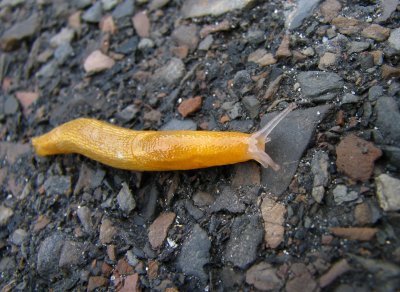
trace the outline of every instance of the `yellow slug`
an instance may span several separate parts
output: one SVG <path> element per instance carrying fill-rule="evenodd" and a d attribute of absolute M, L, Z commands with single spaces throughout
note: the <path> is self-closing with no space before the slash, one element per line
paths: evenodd
<path fill-rule="evenodd" d="M 185 170 L 232 164 L 251 160 L 255 160 L 265 167 L 271 166 L 276 172 L 280 167 L 265 152 L 265 145 L 269 140 L 268 135 L 274 128 L 289 112 L 295 108 L 295 104 L 291 104 L 259 131 L 252 134 L 236 132 L 190 131 L 134 131 L 115 126 L 108 123 L 92 119 L 82 118 L 68 122 L 43 135 L 32 139 L 32 143 L 37 154 L 43 156 L 58 154 L 77 153 L 113 167 L 128 170 L 149 171 Z"/>

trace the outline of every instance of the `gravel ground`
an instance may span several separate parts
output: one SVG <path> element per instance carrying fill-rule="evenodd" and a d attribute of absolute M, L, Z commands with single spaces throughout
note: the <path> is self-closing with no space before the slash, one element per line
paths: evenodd
<path fill-rule="evenodd" d="M 400 283 L 400 7 L 398 0 L 366 1 L 327 0 L 269 1 L 241 0 L 73 0 L 1 0 L 0 5 L 0 162 L 0 283 L 1 291 L 293 291 L 399 291 Z M 167 172 L 137 172 L 118 170 L 74 154 L 42 158 L 33 153 L 30 139 L 74 118 L 91 117 L 135 130 L 197 130 L 254 132 L 293 101 L 299 106 L 272 132 L 266 151 L 282 167 L 277 173 L 254 162 L 198 170 Z"/>

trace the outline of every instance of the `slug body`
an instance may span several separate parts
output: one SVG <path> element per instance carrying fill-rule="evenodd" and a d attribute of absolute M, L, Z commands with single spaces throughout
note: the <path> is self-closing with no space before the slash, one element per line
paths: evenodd
<path fill-rule="evenodd" d="M 135 131 L 126 129 L 93 119 L 80 118 L 66 123 L 41 136 L 32 139 L 32 143 L 37 154 L 43 156 L 58 154 L 77 153 L 113 167 L 128 170 L 149 171 L 185 170 L 232 164 L 254 159 L 266 167 L 270 166 L 276 171 L 279 167 L 265 152 L 265 144 L 269 141 L 268 135 L 273 129 L 296 105 L 292 104 L 272 120 L 261 130 L 253 134 L 249 134 L 237 132 L 187 131 Z"/>

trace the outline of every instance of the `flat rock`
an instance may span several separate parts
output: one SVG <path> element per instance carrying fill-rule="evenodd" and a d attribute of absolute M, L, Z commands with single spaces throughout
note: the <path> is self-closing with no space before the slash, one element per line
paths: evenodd
<path fill-rule="evenodd" d="M 381 217 L 380 211 L 378 207 L 373 203 L 367 201 L 357 205 L 354 210 L 354 216 L 356 224 L 361 225 L 375 224 Z"/>
<path fill-rule="evenodd" d="M 205 16 L 210 15 L 216 16 L 235 10 L 239 9 L 243 9 L 253 4 L 254 0 L 186 0 L 182 7 L 182 13 L 185 18 L 189 18 Z"/>
<path fill-rule="evenodd" d="M 183 117 L 187 117 L 187 116 L 196 112 L 200 110 L 202 105 L 202 97 L 200 96 L 195 96 L 195 97 L 183 100 L 181 103 L 178 107 L 178 111 L 182 116 Z"/>
<path fill-rule="evenodd" d="M 105 11 L 108 11 L 112 9 L 117 5 L 119 1 L 117 0 L 101 0 L 102 6 Z"/>
<path fill-rule="evenodd" d="M 254 96 L 246 96 L 242 98 L 242 100 L 243 104 L 249 114 L 250 118 L 254 119 L 254 118 L 258 116 L 261 104 L 260 103 L 258 99 Z"/>
<path fill-rule="evenodd" d="M 266 246 L 273 249 L 277 248 L 284 239 L 284 231 L 285 233 L 284 225 L 286 210 L 285 206 L 281 203 L 277 202 L 272 196 L 270 197 L 265 197 L 262 202 L 261 207 L 261 211 L 264 222 L 264 226 L 265 232 L 264 239 Z"/>
<path fill-rule="evenodd" d="M 25 242 L 28 239 L 29 233 L 23 229 L 16 229 L 12 234 L 10 240 L 13 244 L 19 246 Z"/>
<path fill-rule="evenodd" d="M 380 15 L 376 20 L 378 22 L 384 22 L 389 19 L 392 14 L 396 9 L 399 4 L 399 0 L 381 0 L 380 3 L 382 11 Z"/>
<path fill-rule="evenodd" d="M 254 215 L 245 214 L 234 219 L 231 229 L 231 235 L 225 250 L 223 260 L 226 263 L 231 262 L 235 266 L 244 269 L 252 263 L 257 258 L 257 250 L 263 239 L 263 228 L 258 215 L 252 214 Z"/>
<path fill-rule="evenodd" d="M 313 71 L 308 71 L 306 72 L 300 72 L 298 75 L 298 80 L 301 86 L 301 91 L 304 97 L 312 99 L 314 101 L 325 101 L 333 99 L 336 95 L 339 90 L 341 90 L 344 84 L 343 80 L 338 74 L 329 72 Z"/>
<path fill-rule="evenodd" d="M 325 192 L 325 187 L 328 185 L 330 177 L 328 170 L 329 164 L 329 159 L 328 154 L 320 150 L 314 154 L 311 164 L 311 170 L 314 176 L 313 183 L 312 197 L 319 203 L 321 203 Z"/>
<path fill-rule="evenodd" d="M 16 163 L 20 158 L 29 153 L 31 149 L 29 144 L 14 143 L 8 142 L 0 142 L 0 158 L 1 160 L 5 160 L 7 163 L 11 165 Z"/>
<path fill-rule="evenodd" d="M 169 121 L 161 127 L 161 130 L 165 131 L 170 130 L 193 130 L 193 131 L 197 129 L 197 125 L 194 121 L 186 119 L 187 120 L 183 120 L 173 119 Z"/>
<path fill-rule="evenodd" d="M 201 283 L 206 283 L 208 279 L 208 275 L 203 268 L 205 264 L 209 263 L 210 259 L 210 251 L 211 243 L 209 238 L 206 232 L 196 223 L 190 233 L 186 238 L 183 243 L 181 251 L 178 257 L 177 264 L 180 270 L 181 270 L 186 274 L 194 276 L 200 279 Z"/>
<path fill-rule="evenodd" d="M 61 253 L 61 251 L 65 241 L 65 237 L 61 234 L 57 233 L 48 237 L 41 242 L 40 245 L 37 256 L 37 270 L 39 274 L 43 277 L 47 279 L 52 279 L 59 271 L 59 260 Z"/>
<path fill-rule="evenodd" d="M 0 114 L 3 114 L 7 116 L 11 116 L 18 112 L 19 108 L 19 105 L 17 99 L 12 96 L 1 96 L 2 100 L 0 102 L 2 103 L 0 107 Z"/>
<path fill-rule="evenodd" d="M 260 66 L 266 66 L 271 65 L 276 63 L 278 61 L 274 58 L 273 54 L 269 53 L 264 49 L 259 49 L 255 51 L 248 56 L 248 62 L 252 62 L 257 64 Z"/>
<path fill-rule="evenodd" d="M 59 267 L 70 271 L 74 268 L 81 264 L 85 263 L 85 257 L 83 256 L 84 248 L 83 244 L 82 243 L 69 240 L 67 240 L 63 245 L 62 249 L 61 250 L 59 262 Z"/>
<path fill-rule="evenodd" d="M 357 103 L 360 101 L 361 101 L 361 97 L 350 93 L 346 93 L 342 98 L 341 101 L 342 104 L 346 104 Z"/>
<path fill-rule="evenodd" d="M 197 48 L 199 41 L 199 35 L 197 26 L 193 24 L 189 24 L 191 25 L 182 25 L 178 27 L 173 31 L 171 36 L 174 41 L 180 46 L 186 46 L 190 49 L 193 50 Z"/>
<path fill-rule="evenodd" d="M 98 23 L 101 21 L 102 15 L 102 5 L 100 1 L 98 1 L 94 4 L 87 10 L 83 13 L 82 18 L 85 21 L 91 23 Z"/>
<path fill-rule="evenodd" d="M 332 227 L 328 229 L 330 230 L 330 232 L 339 237 L 345 238 L 350 240 L 354 240 L 367 241 L 371 240 L 379 230 L 379 229 L 375 228 L 363 227 Z"/>
<path fill-rule="evenodd" d="M 396 211 L 400 210 L 400 180 L 392 177 L 386 174 L 382 174 L 375 179 L 376 183 L 377 190 L 377 194 L 381 208 L 385 211 Z"/>
<path fill-rule="evenodd" d="M 321 4 L 319 8 L 321 13 L 324 18 L 325 23 L 326 22 L 329 22 L 338 15 L 342 7 L 341 3 L 339 1 L 335 0 L 326 0 Z"/>
<path fill-rule="evenodd" d="M 80 221 L 83 226 L 84 230 L 88 233 L 92 233 L 94 230 L 93 222 L 91 217 L 92 215 L 90 209 L 86 206 L 81 206 L 80 208 L 79 206 L 76 212 Z"/>
<path fill-rule="evenodd" d="M 323 120 L 332 106 L 327 105 L 324 105 L 302 110 L 296 110 L 288 115 L 270 134 L 271 141 L 266 144 L 266 151 L 275 162 L 279 164 L 281 168 L 278 172 L 274 172 L 271 168 L 262 168 L 262 184 L 266 185 L 267 189 L 276 195 L 282 194 L 288 187 L 296 170 L 303 153 L 307 147 L 319 122 Z M 270 120 L 278 114 L 272 113 L 262 117 L 260 128 L 266 124 Z M 310 125 L 305 128 L 304 125 Z"/>
<path fill-rule="evenodd" d="M 295 8 L 287 17 L 285 21 L 285 26 L 289 29 L 295 29 L 302 25 L 303 22 L 305 18 L 309 17 L 320 2 L 322 0 L 299 0 Z"/>
<path fill-rule="evenodd" d="M 69 176 L 49 176 L 44 183 L 44 188 L 48 196 L 59 195 L 69 195 L 71 192 L 71 177 Z"/>
<path fill-rule="evenodd" d="M 364 51 L 368 49 L 371 45 L 369 42 L 366 42 L 354 41 L 350 43 L 349 46 L 348 51 L 347 49 L 348 54 L 356 53 Z"/>
<path fill-rule="evenodd" d="M 143 12 L 136 13 L 132 19 L 133 24 L 136 32 L 140 37 L 144 38 L 148 38 L 150 34 L 150 21 L 145 11 L 141 11 Z"/>
<path fill-rule="evenodd" d="M 113 59 L 108 56 L 104 54 L 99 50 L 95 50 L 85 59 L 84 64 L 84 68 L 87 73 L 95 73 L 103 71 L 107 69 L 109 69 L 114 66 L 115 62 Z"/>
<path fill-rule="evenodd" d="M 352 268 L 346 259 L 342 259 L 340 260 L 334 264 L 332 266 L 328 271 L 319 278 L 319 283 L 321 288 L 323 288 L 327 286 L 332 283 L 332 282 L 343 274 L 347 273 L 348 271 L 352 270 Z"/>
<path fill-rule="evenodd" d="M 358 197 L 358 193 L 354 191 L 348 192 L 347 187 L 344 185 L 338 185 L 334 188 L 333 192 L 334 200 L 337 205 L 339 205 L 345 202 L 353 201 L 357 199 Z"/>
<path fill-rule="evenodd" d="M 0 226 L 6 226 L 8 222 L 14 213 L 15 212 L 11 209 L 6 207 L 7 206 L 0 205 Z"/>
<path fill-rule="evenodd" d="M 325 70 L 336 65 L 337 61 L 337 55 L 333 53 L 329 52 L 326 52 L 320 59 L 319 61 L 318 68 L 322 70 Z"/>
<path fill-rule="evenodd" d="M 157 70 L 152 79 L 154 83 L 167 86 L 171 86 L 175 84 L 184 76 L 185 72 L 185 66 L 181 59 L 175 58 L 171 58 L 171 59 L 168 63 Z"/>
<path fill-rule="evenodd" d="M 67 43 L 71 43 L 75 35 L 75 30 L 71 28 L 65 27 L 63 28 L 62 28 L 60 32 L 53 36 L 50 40 L 50 45 L 55 48 L 63 44 Z"/>
<path fill-rule="evenodd" d="M 74 189 L 74 194 L 79 194 L 82 190 L 86 191 L 90 191 L 100 186 L 105 176 L 105 171 L 99 168 L 94 169 L 88 166 L 87 164 L 83 163 L 80 169 L 78 181 L 77 182 Z"/>
<path fill-rule="evenodd" d="M 253 185 L 260 185 L 261 181 L 261 179 L 260 168 L 256 162 L 252 161 L 247 161 L 249 162 L 239 163 L 234 165 L 234 176 L 232 180 L 232 185 L 233 187 L 237 187 Z"/>
<path fill-rule="evenodd" d="M 384 140 L 387 144 L 400 145 L 400 112 L 396 100 L 392 97 L 388 97 L 380 97 L 377 102 L 375 108 L 377 115 L 376 126 L 377 124 L 378 129 L 383 135 Z"/>
<path fill-rule="evenodd" d="M 278 291 L 282 288 L 284 284 L 284 280 L 277 276 L 277 269 L 273 268 L 269 263 L 262 262 L 252 266 L 246 273 L 246 283 L 253 286 L 257 289 L 264 291 Z"/>
<path fill-rule="evenodd" d="M 209 35 L 206 37 L 199 43 L 198 50 L 207 51 L 209 50 L 214 41 L 214 39 L 212 35 Z"/>
<path fill-rule="evenodd" d="M 389 37 L 390 33 L 390 29 L 379 25 L 377 24 L 372 24 L 361 31 L 361 33 L 364 37 L 373 39 L 380 42 L 384 41 Z"/>
<path fill-rule="evenodd" d="M 235 189 L 229 186 L 225 186 L 222 190 L 219 196 L 216 198 L 214 203 L 210 207 L 210 211 L 213 212 L 217 212 L 223 210 L 228 211 L 234 213 L 241 213 L 245 211 L 246 206 L 239 196 L 239 192 Z"/>
<path fill-rule="evenodd" d="M 372 143 L 359 138 L 353 134 L 350 134 L 343 139 L 336 148 L 337 159 L 336 163 L 338 170 L 343 172 L 351 178 L 357 181 L 367 181 L 370 177 L 372 173 L 374 166 L 374 162 L 382 155 L 382 151 L 378 148 Z"/>
<path fill-rule="evenodd" d="M 15 24 L 4 32 L 0 39 L 0 44 L 1 48 L 5 51 L 10 51 L 15 49 L 19 46 L 21 41 L 32 36 L 39 30 L 40 26 L 40 18 L 38 14 L 34 13 L 29 17 L 25 20 L 22 21 Z"/>
<path fill-rule="evenodd" d="M 205 192 L 200 191 L 195 194 L 194 194 L 193 198 L 192 198 L 195 205 L 200 207 L 204 207 L 209 206 L 214 203 L 215 199 L 212 195 L 206 192 Z"/>
<path fill-rule="evenodd" d="M 171 225 L 174 221 L 176 216 L 176 214 L 172 212 L 167 212 L 159 215 L 150 226 L 149 229 L 148 238 L 149 236 L 149 241 L 153 249 L 159 249 L 162 245 L 164 241 L 167 236 L 168 231 Z"/>
<path fill-rule="evenodd" d="M 125 0 L 116 7 L 112 13 L 112 17 L 117 20 L 124 17 L 131 16 L 133 15 L 134 11 L 134 0 Z"/>
<path fill-rule="evenodd" d="M 120 208 L 125 214 L 129 214 L 132 210 L 134 210 L 136 206 L 136 202 L 127 183 L 123 182 L 122 187 L 117 196 L 117 200 Z"/>
<path fill-rule="evenodd" d="M 102 287 L 107 286 L 108 282 L 108 279 L 104 277 L 100 276 L 91 276 L 88 281 L 87 287 L 87 291 L 89 292 L 94 291 L 98 288 Z"/>
<path fill-rule="evenodd" d="M 113 226 L 112 222 L 108 219 L 103 219 L 100 227 L 100 231 L 99 238 L 101 243 L 104 244 L 108 244 L 112 242 L 114 236 L 117 232 L 117 229 Z"/>
<path fill-rule="evenodd" d="M 396 28 L 391 31 L 390 36 L 388 40 L 388 42 L 389 46 L 393 49 L 398 53 L 400 53 L 400 28 Z"/>
<path fill-rule="evenodd" d="M 359 20 L 353 18 L 349 18 L 341 16 L 339 16 L 334 18 L 331 22 L 331 24 L 336 26 L 335 27 L 339 30 L 340 33 L 347 35 L 353 35 L 358 33 L 365 27 L 365 23 Z"/>
<path fill-rule="evenodd" d="M 296 263 L 291 266 L 290 271 L 292 277 L 287 282 L 285 287 L 287 292 L 293 292 L 314 291 L 318 291 L 318 285 L 317 283 L 305 264 L 301 263 Z"/>

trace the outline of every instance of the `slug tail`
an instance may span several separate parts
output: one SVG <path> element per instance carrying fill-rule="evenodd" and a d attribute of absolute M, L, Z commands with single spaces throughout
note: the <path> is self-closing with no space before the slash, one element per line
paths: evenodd
<path fill-rule="evenodd" d="M 249 147 L 249 153 L 253 159 L 260 163 L 264 168 L 271 167 L 275 171 L 280 171 L 280 166 L 276 163 L 273 160 L 265 151 L 265 144 L 270 141 L 269 135 L 273 130 L 292 110 L 296 108 L 296 104 L 292 103 L 284 110 L 275 117 L 269 122 L 260 130 L 256 132 L 250 136 Z"/>

